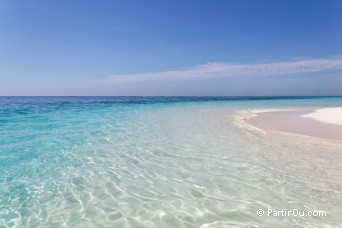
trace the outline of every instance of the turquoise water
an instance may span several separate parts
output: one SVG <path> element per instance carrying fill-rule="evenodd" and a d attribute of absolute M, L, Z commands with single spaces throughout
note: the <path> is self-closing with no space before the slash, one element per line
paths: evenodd
<path fill-rule="evenodd" d="M 262 98 L 251 98 L 131 97 L 0 97 L 0 227 L 218 227 L 247 226 L 294 227 L 298 226 L 335 227 L 342 225 L 342 148 L 338 145 L 328 141 L 288 135 L 266 134 L 249 127 L 242 120 L 251 110 L 260 109 L 329 107 L 342 106 L 342 98 L 304 98 L 298 99 Z M 326 211 L 327 216 L 258 216 L 255 211 L 268 208 L 289 210 L 296 209 L 306 211 L 315 210 Z"/>

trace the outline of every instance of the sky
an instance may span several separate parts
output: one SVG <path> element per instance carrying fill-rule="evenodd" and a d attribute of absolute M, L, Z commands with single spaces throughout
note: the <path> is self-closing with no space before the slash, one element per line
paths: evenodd
<path fill-rule="evenodd" d="M 135 96 L 301 96 L 342 95 L 342 0 L 212 0 L 162 0 L 158 1 L 148 0 L 118 0 L 114 1 L 104 0 L 0 0 L 0 96 Z"/>

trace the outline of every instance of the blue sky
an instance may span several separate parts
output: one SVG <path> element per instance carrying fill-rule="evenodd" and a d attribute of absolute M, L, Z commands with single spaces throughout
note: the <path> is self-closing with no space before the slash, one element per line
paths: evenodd
<path fill-rule="evenodd" d="M 342 1 L 326 0 L 267 0 L 205 1 L 191 0 L 155 1 L 150 0 L 142 1 L 98 1 L 76 0 L 72 1 L 22 0 L 0 0 L 0 95 L 207 95 L 231 95 L 235 96 L 252 95 L 342 95 Z"/>

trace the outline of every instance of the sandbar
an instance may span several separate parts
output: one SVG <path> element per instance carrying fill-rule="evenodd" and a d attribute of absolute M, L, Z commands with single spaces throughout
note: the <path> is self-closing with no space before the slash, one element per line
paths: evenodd
<path fill-rule="evenodd" d="M 284 111 L 273 111 L 259 112 L 253 117 L 245 121 L 254 126 L 264 130 L 271 130 L 287 132 L 321 138 L 335 140 L 342 140 L 342 107 L 337 107 L 335 108 L 309 109 L 298 110 Z"/>

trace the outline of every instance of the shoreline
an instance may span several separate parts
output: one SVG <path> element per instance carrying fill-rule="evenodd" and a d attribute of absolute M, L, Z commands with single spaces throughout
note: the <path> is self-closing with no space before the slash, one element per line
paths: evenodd
<path fill-rule="evenodd" d="M 334 108 L 308 109 L 285 111 L 270 111 L 256 112 L 253 114 L 257 115 L 246 120 L 246 122 L 254 126 L 263 130 L 278 131 L 283 132 L 292 133 L 314 137 L 325 139 L 340 141 L 342 142 L 342 107 L 338 107 Z"/>

